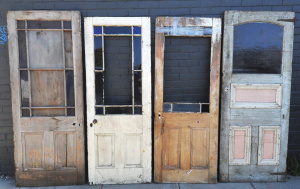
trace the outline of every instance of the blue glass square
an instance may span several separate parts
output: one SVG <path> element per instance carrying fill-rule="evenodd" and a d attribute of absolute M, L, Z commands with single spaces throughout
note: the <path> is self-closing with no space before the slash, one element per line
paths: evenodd
<path fill-rule="evenodd" d="M 120 27 L 116 26 L 118 27 L 112 26 L 114 27 L 108 26 L 110 27 L 104 27 L 104 34 L 129 34 L 133 33 L 131 31 L 131 27 L 126 26 L 124 27 Z"/>
<path fill-rule="evenodd" d="M 135 26 L 134 28 L 133 26 L 133 34 L 141 34 L 141 27 L 139 27 Z"/>
<path fill-rule="evenodd" d="M 94 34 L 102 34 L 102 26 L 94 26 Z"/>

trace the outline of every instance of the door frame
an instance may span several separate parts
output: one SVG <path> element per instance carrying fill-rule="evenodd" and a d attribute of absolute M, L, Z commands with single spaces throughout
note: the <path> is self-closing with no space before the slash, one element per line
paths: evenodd
<path fill-rule="evenodd" d="M 209 115 L 210 123 L 209 141 L 210 141 L 209 147 L 210 147 L 208 156 L 209 162 L 209 168 L 208 183 L 217 183 L 218 145 L 219 103 L 220 72 L 221 41 L 221 35 L 222 31 L 220 18 L 185 17 L 156 17 L 155 40 L 155 105 L 154 112 L 155 116 L 154 123 L 154 177 L 154 182 L 163 182 L 162 177 L 162 154 L 163 133 L 162 131 L 163 127 L 162 120 L 163 108 L 164 62 L 165 36 L 201 37 L 211 37 L 210 75 L 210 95 L 209 99 L 210 103 L 210 111 Z M 192 29 L 192 33 L 184 32 L 184 27 L 195 27 L 199 28 L 206 27 L 211 27 L 212 29 L 210 36 L 204 33 L 206 32 L 201 32 L 201 29 Z M 169 28 L 173 27 L 181 27 L 181 30 L 173 30 Z"/>
<path fill-rule="evenodd" d="M 14 138 L 14 156 L 15 168 L 16 186 L 24 186 L 24 182 L 27 178 L 18 178 L 23 175 L 22 155 L 19 154 L 22 153 L 22 133 L 21 129 L 22 119 L 35 119 L 38 121 L 42 122 L 42 118 L 21 118 L 21 99 L 19 63 L 18 32 L 17 34 L 17 20 L 70 20 L 72 27 L 73 64 L 74 76 L 75 113 L 76 125 L 76 152 L 77 161 L 76 159 L 77 167 L 77 183 L 72 184 L 84 184 L 85 180 L 85 163 L 84 142 L 84 124 L 83 87 L 82 64 L 81 28 L 81 17 L 79 11 L 8 11 L 7 16 L 8 42 L 10 73 L 10 84 L 11 88 L 12 110 L 13 128 Z M 26 186 L 34 186 L 41 185 L 37 182 L 33 182 L 28 184 L 27 182 Z M 49 185 L 49 178 L 45 177 L 42 181 L 45 185 Z M 59 117 L 52 116 L 51 119 L 59 119 Z M 37 177 L 39 175 L 33 174 Z M 66 184 L 69 184 L 66 180 Z M 54 174 L 53 178 L 55 178 Z M 34 179 L 34 177 L 30 179 Z"/>

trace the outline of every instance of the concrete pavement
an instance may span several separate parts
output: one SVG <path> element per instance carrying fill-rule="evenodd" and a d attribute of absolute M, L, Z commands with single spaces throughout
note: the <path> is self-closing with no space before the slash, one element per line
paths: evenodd
<path fill-rule="evenodd" d="M 286 182 L 259 183 L 228 183 L 206 184 L 157 184 L 153 183 L 147 184 L 138 184 L 116 185 L 102 185 L 90 186 L 86 184 L 85 185 L 67 186 L 45 187 L 35 187 L 33 188 L 36 189 L 93 189 L 300 189 L 300 177 L 288 176 Z M 15 182 L 14 178 L 8 177 L 0 177 L 0 189 L 29 189 L 34 187 L 21 187 L 15 187 Z"/>

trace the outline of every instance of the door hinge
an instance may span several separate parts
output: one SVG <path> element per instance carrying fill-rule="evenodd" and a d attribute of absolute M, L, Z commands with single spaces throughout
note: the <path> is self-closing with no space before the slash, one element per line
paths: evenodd
<path fill-rule="evenodd" d="M 295 23 L 296 21 L 296 17 L 292 18 L 294 19 L 278 19 L 277 21 L 290 22 L 291 22 Z"/>
<path fill-rule="evenodd" d="M 287 174 L 287 172 L 279 172 L 277 173 L 270 173 L 270 175 L 282 175 L 286 176 Z"/>

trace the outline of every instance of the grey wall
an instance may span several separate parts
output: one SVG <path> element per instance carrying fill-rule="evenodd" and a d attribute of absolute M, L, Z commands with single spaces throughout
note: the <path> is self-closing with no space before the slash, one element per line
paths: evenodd
<path fill-rule="evenodd" d="M 300 0 L 193 0 L 171 1 L 163 0 L 159 1 L 155 0 L 150 1 L 122 0 L 124 1 L 108 0 L 63 0 L 0 0 L 0 26 L 7 25 L 6 20 L 6 11 L 13 10 L 80 10 L 82 18 L 88 16 L 151 16 L 152 28 L 152 64 L 154 68 L 154 19 L 158 16 L 197 16 L 222 17 L 225 10 L 269 11 L 292 11 L 296 12 L 296 18 L 294 48 L 292 88 L 291 109 L 289 143 L 289 153 L 295 154 L 300 152 L 300 60 Z M 13 154 L 13 147 L 11 111 L 9 75 L 8 52 L 7 45 L 0 44 L 0 175 L 14 175 Z"/>

